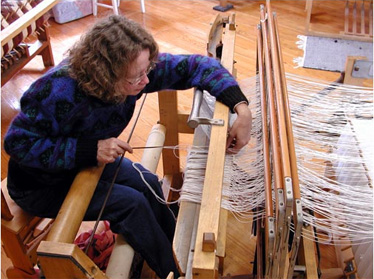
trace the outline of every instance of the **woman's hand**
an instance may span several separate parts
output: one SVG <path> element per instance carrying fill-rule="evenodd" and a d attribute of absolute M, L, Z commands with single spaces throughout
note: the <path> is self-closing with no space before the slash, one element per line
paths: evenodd
<path fill-rule="evenodd" d="M 133 153 L 131 146 L 127 143 L 117 138 L 108 138 L 110 139 L 100 140 L 98 141 L 97 160 L 99 164 L 105 164 L 114 162 L 117 157 L 125 153 L 126 151 L 130 153 Z"/>
<path fill-rule="evenodd" d="M 229 153 L 238 153 L 243 147 L 247 145 L 251 137 L 252 121 L 252 115 L 246 103 L 238 104 L 235 109 L 237 114 L 237 118 L 230 129 L 228 135 L 226 148 Z"/>

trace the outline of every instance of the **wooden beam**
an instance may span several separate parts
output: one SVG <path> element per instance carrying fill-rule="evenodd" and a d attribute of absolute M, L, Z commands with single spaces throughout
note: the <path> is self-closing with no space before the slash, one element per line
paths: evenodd
<path fill-rule="evenodd" d="M 176 227 L 175 235 L 173 242 L 173 249 L 176 261 L 182 274 L 185 274 L 185 277 L 190 278 L 192 275 L 192 266 L 193 258 L 196 236 L 197 226 L 199 217 L 200 209 L 200 205 L 197 203 L 186 201 L 181 201 L 180 204 Z M 195 130 L 193 144 L 195 146 L 206 146 L 208 143 L 208 139 L 206 135 L 201 127 L 197 127 Z"/>
<path fill-rule="evenodd" d="M 99 167 L 94 167 L 85 169 L 79 172 L 76 176 L 56 218 L 55 222 L 47 238 L 48 241 L 69 243 L 73 243 L 92 197 L 104 168 L 104 166 Z"/>
<path fill-rule="evenodd" d="M 159 123 L 165 126 L 167 131 L 165 142 L 165 145 L 170 146 L 175 146 L 179 144 L 178 117 L 178 105 L 177 91 L 160 91 L 158 94 L 159 108 L 159 112 L 160 118 Z M 163 161 L 164 175 L 174 175 L 180 173 L 180 166 L 179 157 L 179 150 L 164 149 L 162 152 Z"/>
<path fill-rule="evenodd" d="M 216 278 L 218 275 L 218 259 L 216 255 L 224 254 L 226 236 L 222 234 L 222 230 L 226 227 L 227 218 L 221 218 L 221 206 L 226 146 L 228 123 L 228 115 L 229 111 L 228 107 L 216 101 L 213 119 L 224 119 L 224 126 L 212 126 L 211 131 L 210 140 L 207 163 L 198 225 L 196 239 L 193 262 L 193 273 L 195 278 Z M 222 65 L 232 72 L 234 60 L 235 32 L 235 17 L 233 14 L 230 24 L 226 24 L 223 46 L 222 61 Z M 222 235 L 213 241 L 217 241 L 217 252 L 203 251 L 204 237 L 206 233 L 216 236 Z"/>
<path fill-rule="evenodd" d="M 26 13 L 21 17 L 8 26 L 8 27 L 1 31 L 1 46 L 4 46 L 6 44 L 31 24 L 47 12 L 54 6 L 60 2 L 60 0 L 45 0 L 42 1 L 32 9 Z"/>
<path fill-rule="evenodd" d="M 357 59 L 358 60 L 367 60 L 367 58 L 363 56 L 348 56 L 346 60 L 345 67 L 345 72 L 344 79 L 343 83 L 346 84 L 360 86 L 364 86 L 364 81 L 367 79 L 359 78 L 354 78 L 352 75 L 353 70 L 354 72 L 354 65 Z"/>
<path fill-rule="evenodd" d="M 108 278 L 91 260 L 76 244 L 42 241 L 38 249 L 38 258 L 45 277 L 48 278 L 64 279 L 69 278 L 85 278 L 106 279 Z"/>
<path fill-rule="evenodd" d="M 313 240 L 315 236 L 314 234 L 313 227 L 311 226 L 306 226 L 308 227 L 303 227 L 303 236 L 301 246 L 299 250 L 299 258 L 298 256 L 299 264 L 305 265 L 306 269 L 306 277 L 307 279 L 318 278 L 318 269 L 317 265 L 316 252 L 315 243 Z"/>

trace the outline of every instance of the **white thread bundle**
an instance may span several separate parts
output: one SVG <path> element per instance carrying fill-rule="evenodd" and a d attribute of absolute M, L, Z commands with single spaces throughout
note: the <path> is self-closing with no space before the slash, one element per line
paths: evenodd
<path fill-rule="evenodd" d="M 362 157 L 361 143 L 356 137 L 356 132 L 352 130 L 352 122 L 373 118 L 373 108 L 372 89 L 338 84 L 328 85 L 324 83 L 291 75 L 287 75 L 287 79 L 292 118 L 296 152 L 298 159 L 298 168 L 302 201 L 304 212 L 304 222 L 315 227 L 317 231 L 317 237 L 326 237 L 326 233 L 336 236 L 335 243 L 344 242 L 346 237 L 351 240 L 366 242 L 371 241 L 373 236 L 373 192 L 371 179 L 373 175 L 373 168 L 367 167 L 373 157 L 373 147 L 372 140 L 369 140 L 371 146 L 365 149 L 365 158 L 372 158 L 368 161 Z M 343 181 L 342 175 L 348 175 L 352 178 L 348 183 Z M 341 140 L 347 137 L 351 139 L 348 143 Z"/>
<path fill-rule="evenodd" d="M 291 111 L 300 185 L 301 198 L 305 223 L 315 227 L 317 232 L 317 238 L 331 240 L 331 234 L 336 235 L 335 243 L 344 242 L 346 237 L 352 241 L 371 241 L 373 236 L 373 193 L 370 169 L 362 156 L 362 151 L 357 141 L 355 132 L 349 126 L 351 119 L 372 118 L 373 109 L 372 96 L 372 89 L 362 88 L 338 84 L 329 85 L 325 83 L 292 75 L 287 75 L 288 91 Z M 264 172 L 262 159 L 263 155 L 261 145 L 261 126 L 260 107 L 255 87 L 256 76 L 241 83 L 242 89 L 247 93 L 253 116 L 253 126 L 251 143 L 238 154 L 226 156 L 222 207 L 228 209 L 243 221 L 249 220 L 248 215 L 256 218 L 261 217 L 262 210 L 254 217 L 252 210 L 259 207 L 264 208 Z M 184 184 L 181 194 L 181 200 L 200 202 L 205 171 L 207 151 L 196 148 L 191 148 L 185 172 Z M 351 178 L 349 183 L 340 182 L 337 175 L 344 172 L 349 173 Z M 337 141 L 346 135 L 356 140 L 347 144 Z M 365 149 L 365 157 L 372 158 L 373 147 Z M 337 153 L 338 148 L 353 151 L 343 154 Z M 208 135 L 210 128 L 204 128 Z"/>
<path fill-rule="evenodd" d="M 250 105 L 253 117 L 252 141 L 237 154 L 227 154 L 225 160 L 223 188 L 222 196 L 223 197 L 221 206 L 233 212 L 237 218 L 244 222 L 252 221 L 249 216 L 255 217 L 261 217 L 262 213 L 261 211 L 254 216 L 252 210 L 255 208 L 261 207 L 264 203 L 264 189 L 263 166 L 262 161 L 263 155 L 261 146 L 261 140 L 259 107 L 258 98 L 251 97 Z M 202 189 L 204 182 L 205 172 L 208 150 L 193 146 L 188 154 L 186 167 L 184 171 L 184 181 L 180 199 L 196 202 L 201 202 Z M 204 98 L 206 103 L 203 103 L 203 110 L 200 112 L 202 116 L 212 118 L 214 103 L 214 98 L 204 92 Z M 200 126 L 208 136 L 210 133 L 210 126 Z M 229 122 L 234 122 L 233 114 Z M 249 82 L 255 82 L 254 79 Z"/>

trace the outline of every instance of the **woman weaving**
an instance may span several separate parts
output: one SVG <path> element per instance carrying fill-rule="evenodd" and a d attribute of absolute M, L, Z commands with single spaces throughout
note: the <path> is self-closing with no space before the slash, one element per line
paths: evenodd
<path fill-rule="evenodd" d="M 126 152 L 133 152 L 129 144 L 117 138 L 127 126 L 133 114 L 136 102 L 143 94 L 168 89 L 185 89 L 197 87 L 207 91 L 238 115 L 229 132 L 227 146 L 235 153 L 249 142 L 251 127 L 251 115 L 247 101 L 234 78 L 215 59 L 198 55 L 174 55 L 158 52 L 158 47 L 152 36 L 138 24 L 121 16 L 111 16 L 98 22 L 70 49 L 68 57 L 32 84 L 21 99 L 21 111 L 14 119 L 6 135 L 4 146 L 10 157 L 8 175 L 8 187 L 10 195 L 20 207 L 33 215 L 52 218 L 56 216 L 75 176 L 83 168 L 106 164 L 103 172 L 85 216 L 85 220 L 96 220 L 121 156 Z M 121 162 L 120 170 L 102 216 L 102 220 L 109 220 L 112 232 L 124 235 L 126 240 L 147 262 L 160 278 L 165 278 L 171 270 L 177 275 L 179 274 L 174 260 L 171 245 L 175 228 L 175 219 L 167 207 L 157 201 L 129 160 L 125 158 Z M 157 176 L 148 172 L 143 172 L 145 179 L 159 196 L 163 196 Z"/>

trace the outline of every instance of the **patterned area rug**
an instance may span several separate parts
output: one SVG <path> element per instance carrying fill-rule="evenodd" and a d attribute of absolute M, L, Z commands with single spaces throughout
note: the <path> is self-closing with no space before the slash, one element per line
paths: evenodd
<path fill-rule="evenodd" d="M 299 41 L 295 43 L 299 46 L 298 47 L 304 50 L 304 56 L 296 58 L 294 60 L 298 67 L 310 68 L 315 69 L 340 72 L 344 71 L 346 59 L 349 56 L 362 56 L 367 57 L 368 60 L 373 61 L 373 42 L 366 42 L 323 37 L 309 36 L 305 36 L 299 35 L 298 37 Z"/>

